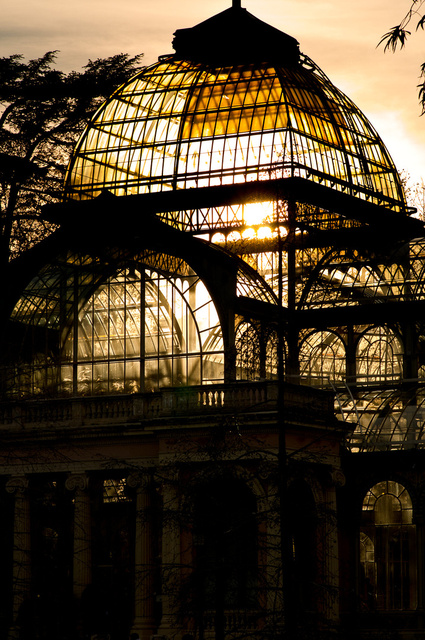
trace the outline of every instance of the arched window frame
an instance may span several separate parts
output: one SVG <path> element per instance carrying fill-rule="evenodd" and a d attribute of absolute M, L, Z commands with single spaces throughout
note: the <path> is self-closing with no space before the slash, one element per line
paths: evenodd
<path fill-rule="evenodd" d="M 224 381 L 224 342 L 218 310 L 205 284 L 187 263 L 164 254 L 158 255 L 154 266 L 140 260 L 123 261 L 117 270 L 100 278 L 97 262 L 70 254 L 42 272 L 32 281 L 16 306 L 12 316 L 23 336 L 21 350 L 25 356 L 15 366 L 13 395 L 89 395 L 151 391 L 167 386 L 219 383 Z"/>
<path fill-rule="evenodd" d="M 356 353 L 356 376 L 358 382 L 389 382 L 401 379 L 403 375 L 403 346 L 400 337 L 396 335 L 395 331 L 388 326 L 381 326 L 377 325 L 369 328 L 362 333 L 357 342 Z"/>
<path fill-rule="evenodd" d="M 410 494 L 404 486 L 394 480 L 385 480 L 374 485 L 367 493 L 363 501 L 360 535 L 360 559 L 362 571 L 362 578 L 360 588 L 360 599 L 364 609 L 386 611 L 415 609 L 417 604 L 417 569 L 416 528 L 413 522 L 413 509 Z"/>
<path fill-rule="evenodd" d="M 305 336 L 300 345 L 299 354 L 300 370 L 300 374 L 303 379 L 307 379 L 309 384 L 314 385 L 320 385 L 344 381 L 346 376 L 346 347 L 342 338 L 336 332 L 328 331 L 318 331 L 312 332 Z"/>
<path fill-rule="evenodd" d="M 64 365 L 65 374 L 73 377 L 74 390 L 79 394 L 149 391 L 153 391 L 165 386 L 177 386 L 183 384 L 200 384 L 210 381 L 211 373 L 214 368 L 223 369 L 223 349 L 222 340 L 217 340 L 218 316 L 211 299 L 204 285 L 196 275 L 183 277 L 165 274 L 147 268 L 140 271 L 133 269 L 124 269 L 99 287 L 79 312 L 78 325 L 78 345 L 74 345 L 74 329 L 69 332 L 67 353 L 73 364 Z M 106 351 L 101 346 L 99 331 L 95 332 L 94 326 L 99 314 L 106 317 L 99 330 L 103 327 Z M 213 381 L 222 381 L 222 376 Z M 210 356 L 212 365 L 208 366 Z"/>

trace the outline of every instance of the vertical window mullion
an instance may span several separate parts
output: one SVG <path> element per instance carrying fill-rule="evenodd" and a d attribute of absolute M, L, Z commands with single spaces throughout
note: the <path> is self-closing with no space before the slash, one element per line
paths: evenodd
<path fill-rule="evenodd" d="M 127 369 L 126 365 L 127 355 L 127 289 L 129 280 L 128 279 L 128 269 L 124 269 L 124 280 L 123 303 L 123 310 L 122 312 L 123 316 L 122 320 L 123 324 L 123 334 L 122 338 L 123 342 L 123 391 L 125 392 L 127 388 Z"/>
<path fill-rule="evenodd" d="M 79 334 L 78 307 L 78 272 L 76 267 L 74 267 L 73 272 L 73 306 L 72 304 L 73 312 L 73 331 L 74 335 L 73 346 L 73 394 L 77 396 L 78 390 L 78 356 Z"/>
<path fill-rule="evenodd" d="M 146 288 L 145 284 L 146 280 L 146 273 L 144 268 L 141 268 L 140 273 L 140 319 L 139 323 L 140 341 L 139 366 L 140 386 L 140 390 L 143 394 L 145 391 L 145 370 L 146 356 L 145 345 L 146 313 Z"/>
<path fill-rule="evenodd" d="M 107 311 L 108 309 L 107 322 L 107 380 L 107 386 L 108 394 L 110 391 L 110 359 L 111 355 L 110 334 L 110 329 L 111 321 L 110 323 L 111 300 L 111 284 L 108 280 Z"/>

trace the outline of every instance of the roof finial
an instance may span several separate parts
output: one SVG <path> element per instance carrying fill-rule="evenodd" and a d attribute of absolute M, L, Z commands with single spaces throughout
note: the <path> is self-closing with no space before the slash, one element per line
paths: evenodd
<path fill-rule="evenodd" d="M 235 9 L 241 9 L 241 0 L 232 0 L 232 7 Z"/>

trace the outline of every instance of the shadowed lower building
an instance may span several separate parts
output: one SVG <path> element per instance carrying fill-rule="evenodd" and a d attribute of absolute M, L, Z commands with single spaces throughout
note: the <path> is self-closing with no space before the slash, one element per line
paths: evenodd
<path fill-rule="evenodd" d="M 45 209 L 46 218 L 58 224 L 55 232 L 13 263 L 3 312 L 0 421 L 3 525 L 1 529 L 1 626 L 5 637 L 52 639 L 154 637 L 209 639 L 284 637 L 308 638 L 423 637 L 425 593 L 424 519 L 425 243 L 423 225 L 407 207 L 400 178 L 381 139 L 362 113 L 299 48 L 298 42 L 235 5 L 195 27 L 175 32 L 174 52 L 143 70 L 115 92 L 98 111 L 76 147 L 67 173 L 63 203 Z"/>

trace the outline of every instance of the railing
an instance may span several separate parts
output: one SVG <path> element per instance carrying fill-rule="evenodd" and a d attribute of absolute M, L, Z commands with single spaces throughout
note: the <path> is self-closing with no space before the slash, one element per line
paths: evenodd
<path fill-rule="evenodd" d="M 224 414 L 273 411 L 277 411 L 278 383 L 274 381 L 246 382 L 241 381 L 233 384 L 224 384 L 171 388 L 165 388 L 155 393 L 45 399 L 37 399 L 31 398 L 0 403 L 0 425 L 14 427 L 80 426 L 109 422 L 118 424 L 144 421 L 181 416 L 192 416 L 219 413 Z M 333 399 L 330 394 L 310 388 L 286 384 L 282 387 L 286 411 L 301 407 L 303 415 L 307 413 L 317 416 L 320 412 L 329 417 L 333 412 Z"/>
<path fill-rule="evenodd" d="M 260 616 L 259 612 L 246 610 L 226 610 L 223 613 L 223 618 L 224 628 L 226 632 L 237 631 L 240 633 L 242 629 L 244 632 L 257 630 L 258 626 L 258 620 Z M 216 613 L 212 611 L 205 613 L 203 617 L 204 630 L 209 637 L 209 632 L 215 631 L 215 621 Z"/>

